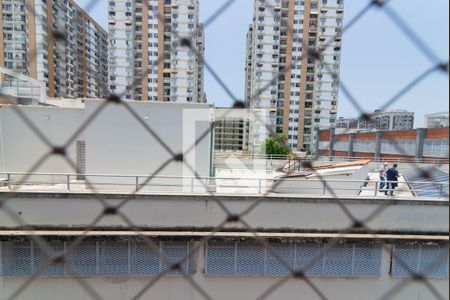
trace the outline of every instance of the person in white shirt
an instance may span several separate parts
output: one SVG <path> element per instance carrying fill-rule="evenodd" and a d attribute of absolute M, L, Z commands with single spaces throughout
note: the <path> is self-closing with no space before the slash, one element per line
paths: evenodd
<path fill-rule="evenodd" d="M 389 164 L 386 161 L 380 169 L 379 172 L 380 180 L 380 184 L 379 189 L 380 191 L 384 191 L 384 189 L 386 186 L 387 172 Z"/>

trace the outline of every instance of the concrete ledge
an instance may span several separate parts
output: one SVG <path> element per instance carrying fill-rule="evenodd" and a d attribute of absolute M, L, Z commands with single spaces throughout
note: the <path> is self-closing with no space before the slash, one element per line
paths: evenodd
<path fill-rule="evenodd" d="M 104 238 L 113 237 L 126 237 L 175 238 L 204 238 L 212 236 L 216 239 L 230 238 L 243 239 L 241 238 L 255 239 L 256 237 L 267 239 L 318 239 L 331 240 L 335 239 L 342 240 L 362 240 L 393 241 L 403 241 L 426 242 L 430 241 L 443 243 L 449 241 L 449 236 L 445 235 L 415 235 L 383 234 L 330 233 L 293 233 L 271 232 L 217 232 L 213 233 L 209 232 L 179 231 L 103 231 L 97 230 L 93 231 L 59 230 L 35 230 L 31 231 L 15 230 L 0 230 L 0 237 L 10 238 L 19 237 L 39 236 L 47 238 L 58 237 L 76 237 L 83 236 L 87 238 L 92 237 L 100 237 Z"/>
<path fill-rule="evenodd" d="M 237 201 L 248 200 L 269 202 L 322 203 L 331 203 L 335 204 L 336 202 L 393 205 L 399 204 L 404 205 L 428 205 L 449 207 L 449 199 L 409 197 L 405 198 L 399 197 L 390 198 L 366 197 L 341 197 L 337 198 L 318 196 L 311 196 L 287 195 L 285 194 L 281 195 L 273 193 L 266 196 L 260 195 L 250 195 L 246 194 L 240 195 L 236 194 L 232 195 L 226 194 L 197 194 L 175 193 L 134 194 L 126 193 L 96 193 L 88 192 L 84 193 L 64 192 L 0 192 L 0 200 L 5 199 L 25 198 L 32 199 L 65 199 L 118 200 L 132 199 L 133 200 L 146 200 L 150 201 L 166 199 L 172 200 L 201 201 L 216 199 L 218 201 Z"/>
<path fill-rule="evenodd" d="M 230 214 L 242 215 L 242 220 L 257 231 L 284 232 L 348 232 L 352 230 L 355 221 L 365 222 L 368 232 L 386 233 L 446 235 L 449 230 L 449 202 L 440 200 L 383 199 L 353 198 L 338 199 L 314 197 L 303 198 L 291 196 L 221 196 L 199 195 L 146 195 L 92 194 L 42 193 L 0 193 L 0 198 L 7 209 L 0 209 L 0 229 L 17 229 L 25 224 L 39 228 L 82 228 L 124 230 L 137 229 L 150 231 L 167 230 L 215 228 L 224 223 L 223 230 L 240 231 L 250 231 L 242 222 L 225 223 Z M 122 215 L 105 214 L 105 204 L 109 207 L 121 206 L 120 211 Z M 98 222 L 92 223 L 98 218 Z"/>

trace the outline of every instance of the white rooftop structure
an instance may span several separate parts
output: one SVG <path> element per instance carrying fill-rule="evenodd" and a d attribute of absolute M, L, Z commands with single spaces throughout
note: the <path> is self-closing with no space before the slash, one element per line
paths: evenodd
<path fill-rule="evenodd" d="M 211 106 L 204 104 L 189 104 L 127 101 L 126 104 L 108 103 L 101 100 L 58 100 L 49 100 L 46 106 L 38 106 L 28 105 L 24 106 L 0 105 L 0 172 L 26 172 L 44 157 L 46 157 L 32 172 L 37 173 L 67 173 L 123 175 L 136 174 L 149 176 L 158 171 L 159 176 L 194 176 L 194 170 L 201 176 L 210 176 L 212 155 L 210 127 L 212 120 Z M 175 155 L 186 152 L 202 135 L 205 135 L 190 152 L 183 156 L 183 162 L 170 161 Z M 50 175 L 39 178 L 45 182 L 58 183 L 67 181 L 60 176 Z M 52 155 L 52 147 L 64 147 L 67 160 L 57 155 Z M 38 136 L 37 130 L 48 140 L 49 146 Z M 24 123 L 17 111 L 28 120 L 29 124 Z M 102 183 L 115 181 L 110 177 Z M 159 169 L 164 162 L 168 163 L 163 169 Z"/>
<path fill-rule="evenodd" d="M 449 112 L 441 112 L 439 113 L 435 113 L 426 115 L 425 118 L 425 126 L 428 128 L 448 128 L 449 126 Z"/>
<path fill-rule="evenodd" d="M 46 103 L 47 97 L 46 87 L 44 82 L 22 74 L 6 68 L 0 67 L 0 97 L 6 97 L 10 99 L 14 102 L 26 104 L 31 104 Z"/>

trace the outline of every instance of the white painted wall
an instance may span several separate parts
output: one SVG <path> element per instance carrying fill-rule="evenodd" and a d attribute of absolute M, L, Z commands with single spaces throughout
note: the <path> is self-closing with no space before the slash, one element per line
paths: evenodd
<path fill-rule="evenodd" d="M 148 102 L 127 102 L 130 108 L 142 120 L 142 124 L 123 106 L 109 105 L 96 117 L 94 122 L 85 130 L 87 174 L 142 175 L 149 176 L 156 173 L 161 176 L 196 176 L 193 172 L 184 168 L 181 162 L 171 162 L 161 170 L 162 165 L 169 161 L 173 156 L 168 149 L 176 154 L 183 153 L 201 136 L 209 130 L 212 115 L 208 105 Z M 210 150 L 211 136 L 209 132 L 185 159 L 200 176 L 209 176 L 210 166 Z M 88 118 L 102 105 L 103 101 L 87 101 L 86 106 L 86 117 Z M 102 183 L 124 182 L 122 178 L 101 178 Z M 99 182 L 98 178 L 88 177 L 94 184 Z M 158 138 L 169 148 L 163 146 Z M 135 183 L 133 178 L 130 183 Z"/>
<path fill-rule="evenodd" d="M 68 148 L 68 156 L 74 163 L 76 159 L 76 140 L 86 141 L 86 174 L 143 175 L 152 175 L 172 156 L 146 128 L 150 128 L 167 146 L 175 154 L 184 153 L 198 138 L 208 131 L 212 117 L 210 106 L 202 104 L 189 104 L 145 102 L 127 102 L 128 106 L 141 119 L 142 123 L 121 105 L 107 104 L 90 124 L 85 128 Z M 51 148 L 41 141 L 36 133 L 25 124 L 14 110 L 20 110 L 30 121 L 49 141 L 52 145 L 61 146 L 105 103 L 100 100 L 87 100 L 85 109 L 54 107 L 20 106 L 0 106 L 0 172 L 28 172 Z M 209 176 L 211 156 L 211 135 L 208 133 L 186 158 L 199 176 Z M 60 173 L 75 173 L 75 170 L 60 157 L 52 156 L 33 172 Z M 183 167 L 182 162 L 171 162 L 158 175 L 177 176 L 194 176 L 194 173 Z M 51 177 L 39 177 L 40 180 L 55 182 L 65 182 L 65 177 L 55 176 Z M 113 179 L 101 178 L 102 183 L 115 183 Z"/>
<path fill-rule="evenodd" d="M 218 205 L 218 200 L 232 213 L 240 214 L 257 201 L 258 206 L 245 216 L 245 221 L 255 228 L 271 231 L 298 230 L 304 231 L 339 232 L 352 226 L 352 221 L 338 204 L 343 204 L 356 219 L 364 220 L 382 206 L 386 207 L 379 215 L 366 224 L 373 232 L 422 233 L 449 234 L 449 218 L 448 201 L 394 200 L 385 199 L 351 198 L 341 199 L 338 203 L 336 199 L 320 197 L 276 196 L 265 197 L 257 196 L 232 196 L 158 195 L 135 195 L 121 210 L 137 227 L 152 230 L 163 230 L 170 229 L 183 230 L 213 228 L 222 223 L 227 217 L 227 213 Z M 13 195 L 8 202 L 10 209 L 20 215 L 25 223 L 37 227 L 55 227 L 63 229 L 72 228 L 81 228 L 89 225 L 98 215 L 102 214 L 104 207 L 95 194 L 63 194 L 26 193 Z M 111 229 L 124 228 L 128 226 L 120 217 L 106 217 L 99 222 L 98 226 Z M 14 228 L 18 225 L 8 214 L 0 209 L 0 228 Z M 119 205 L 127 195 L 103 195 L 102 199 L 112 206 Z M 227 225 L 227 227 L 246 229 L 241 223 Z"/>
<path fill-rule="evenodd" d="M 38 135 L 32 128 L 41 133 L 44 137 L 51 145 L 60 146 L 66 143 L 69 138 L 81 124 L 84 118 L 84 110 L 82 109 L 47 107 L 39 106 L 0 106 L 0 172 L 29 172 L 34 167 L 34 172 L 49 173 L 61 173 L 74 172 L 70 165 L 59 156 L 51 156 L 40 164 L 36 165 L 45 155 L 49 154 L 52 150 Z M 75 144 L 72 143 L 67 149 L 67 157 L 74 161 L 76 153 Z M 19 113 L 23 114 L 34 126 L 29 127 L 19 115 Z M 45 180 L 58 181 L 57 177 L 53 176 Z M 44 179 L 35 177 L 33 180 Z"/>

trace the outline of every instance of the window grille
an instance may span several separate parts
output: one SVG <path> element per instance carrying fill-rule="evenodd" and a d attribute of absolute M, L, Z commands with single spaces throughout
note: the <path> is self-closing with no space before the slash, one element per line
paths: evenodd
<path fill-rule="evenodd" d="M 206 247 L 206 274 L 212 276 L 288 276 L 291 271 L 303 271 L 307 276 L 330 277 L 377 277 L 381 275 L 381 245 L 373 244 L 340 244 L 325 252 L 326 244 L 314 243 L 272 243 L 269 249 L 255 242 L 233 242 L 211 241 Z M 278 257 L 287 264 L 280 263 Z"/>
<path fill-rule="evenodd" d="M 394 247 L 394 251 L 392 269 L 392 276 L 398 278 L 410 278 L 415 276 L 413 275 L 420 275 L 427 278 L 445 279 L 449 277 L 449 254 L 448 256 L 449 249 L 448 245 L 398 245 Z"/>
<path fill-rule="evenodd" d="M 34 243 L 29 241 L 7 241 L 1 243 L 0 275 L 4 277 L 26 277 L 31 276 L 37 271 L 40 276 L 47 277 L 97 276 L 104 277 L 131 276 L 155 276 L 166 271 L 170 275 L 181 275 L 178 270 L 171 270 L 174 264 L 181 263 L 180 267 L 183 273 L 191 273 L 195 270 L 192 264 L 193 258 L 189 255 L 192 243 L 181 241 L 161 241 L 155 243 L 160 246 L 160 251 L 153 250 L 146 242 L 132 241 L 83 241 L 75 247 L 68 253 L 66 261 L 59 263 L 52 263 L 54 257 L 50 257 Z M 69 243 L 61 241 L 50 241 L 49 245 L 53 248 L 55 255 L 62 254 Z"/>

